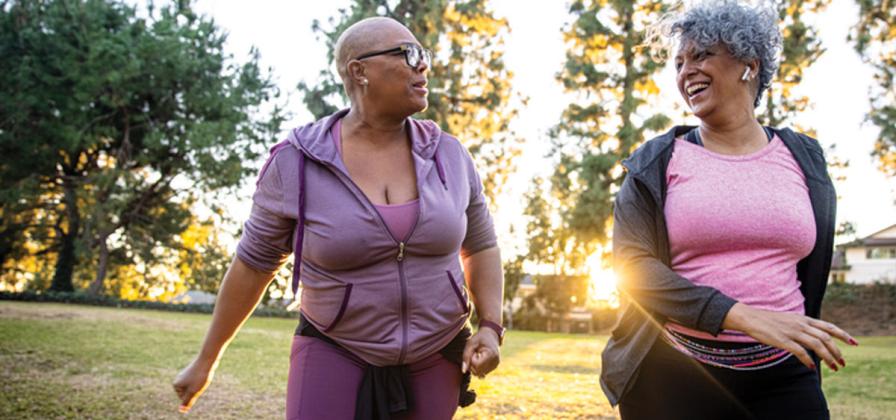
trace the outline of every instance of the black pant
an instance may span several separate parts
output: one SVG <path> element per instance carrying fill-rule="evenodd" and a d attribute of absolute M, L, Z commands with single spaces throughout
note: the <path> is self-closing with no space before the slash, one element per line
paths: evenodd
<path fill-rule="evenodd" d="M 792 356 L 780 364 L 760 370 L 748 371 L 739 371 L 702 364 L 674 349 L 660 337 L 649 352 L 641 365 L 633 386 L 623 397 L 620 403 L 620 412 L 623 420 L 706 419 L 782 419 L 829 420 L 829 413 L 816 371 L 805 366 L 797 358 Z"/>

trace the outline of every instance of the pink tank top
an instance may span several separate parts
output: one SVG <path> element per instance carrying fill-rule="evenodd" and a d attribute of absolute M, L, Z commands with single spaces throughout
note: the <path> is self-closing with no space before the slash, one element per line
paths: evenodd
<path fill-rule="evenodd" d="M 797 276 L 797 263 L 812 251 L 816 238 L 816 227 L 804 174 L 783 141 L 775 136 L 765 148 L 751 154 L 736 156 L 718 154 L 680 138 L 676 140 L 675 148 L 666 173 L 667 195 L 664 211 L 667 223 L 673 270 L 698 285 L 710 286 L 743 303 L 763 309 L 782 312 L 804 313 L 804 301 Z M 726 330 L 717 337 L 669 322 L 667 328 L 695 337 L 714 340 L 747 342 L 756 341 L 740 332 Z"/>
<path fill-rule="evenodd" d="M 395 240 L 401 242 L 406 241 L 411 233 L 417 219 L 419 212 L 419 199 L 415 199 L 408 202 L 399 204 L 373 204 L 382 218 L 387 228 Z M 342 155 L 341 142 L 341 118 L 335 122 L 331 129 L 331 136 L 335 144 L 337 151 Z"/>

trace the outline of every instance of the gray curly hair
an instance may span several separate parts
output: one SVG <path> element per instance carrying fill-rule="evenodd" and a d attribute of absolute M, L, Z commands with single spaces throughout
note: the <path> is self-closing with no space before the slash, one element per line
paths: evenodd
<path fill-rule="evenodd" d="M 721 43 L 726 46 L 730 54 L 737 59 L 744 62 L 759 59 L 759 87 L 753 106 L 758 108 L 763 93 L 770 85 L 772 79 L 778 68 L 778 56 L 782 46 L 782 37 L 777 24 L 778 16 L 774 6 L 765 2 L 760 2 L 753 6 L 732 0 L 706 0 L 695 4 L 680 13 L 666 15 L 656 24 L 649 28 L 645 43 L 650 46 L 655 56 L 662 58 L 668 57 L 672 47 L 671 41 L 676 40 L 680 43 L 692 43 L 696 48 L 707 49 Z"/>

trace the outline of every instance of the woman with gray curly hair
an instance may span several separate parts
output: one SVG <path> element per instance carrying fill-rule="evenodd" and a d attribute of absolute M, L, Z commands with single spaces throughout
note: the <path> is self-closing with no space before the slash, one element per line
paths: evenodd
<path fill-rule="evenodd" d="M 776 71 L 781 40 L 774 8 L 744 5 L 733 1 L 707 1 L 665 18 L 653 30 L 653 40 L 677 41 L 675 61 L 677 88 L 700 123 L 698 127 L 678 126 L 643 145 L 623 162 L 628 174 L 616 197 L 613 240 L 615 263 L 628 304 L 603 354 L 601 384 L 611 403 L 620 405 L 622 419 L 731 419 L 750 418 L 829 419 L 826 401 L 820 386 L 819 359 L 835 371 L 846 365 L 833 337 L 856 346 L 855 339 L 835 325 L 818 319 L 831 261 L 836 199 L 821 148 L 816 140 L 786 128 L 762 127 L 753 112 Z"/>

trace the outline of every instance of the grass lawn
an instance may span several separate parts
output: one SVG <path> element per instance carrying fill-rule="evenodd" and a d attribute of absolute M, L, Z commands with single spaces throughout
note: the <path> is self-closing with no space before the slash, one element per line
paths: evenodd
<path fill-rule="evenodd" d="M 196 352 L 210 319 L 208 315 L 39 303 L 0 302 L 0 419 L 97 418 L 181 418 L 170 382 Z M 504 347 L 501 369 L 485 380 L 472 383 L 480 398 L 475 405 L 458 411 L 457 419 L 481 418 L 617 418 L 616 412 L 609 406 L 599 387 L 600 353 L 607 337 L 518 332 L 510 332 Z M 223 419 L 283 418 L 289 345 L 296 321 L 270 318 L 251 318 L 227 351 L 211 387 L 187 417 Z M 896 337 L 865 337 L 858 348 L 845 348 L 847 367 L 839 373 L 825 375 L 824 386 L 834 419 L 882 419 L 896 414 Z"/>

